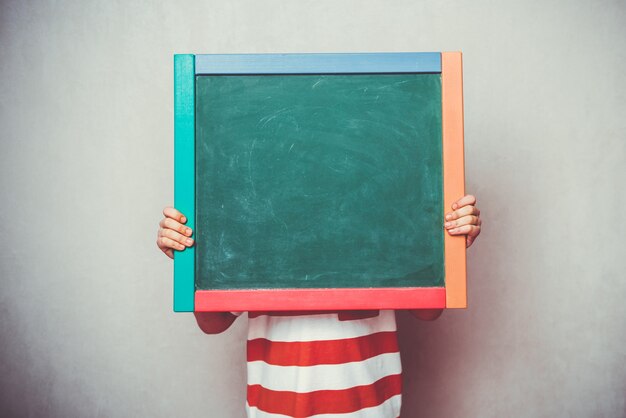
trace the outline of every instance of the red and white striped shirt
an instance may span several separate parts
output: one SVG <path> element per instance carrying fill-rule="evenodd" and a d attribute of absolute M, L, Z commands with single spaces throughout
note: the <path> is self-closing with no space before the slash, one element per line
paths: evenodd
<path fill-rule="evenodd" d="M 308 313 L 280 312 L 250 313 L 247 348 L 247 412 L 249 418 L 315 417 L 322 418 L 396 418 L 400 416 L 401 396 L 401 364 L 397 340 L 395 311 L 366 311 L 362 312 L 326 312 Z"/>

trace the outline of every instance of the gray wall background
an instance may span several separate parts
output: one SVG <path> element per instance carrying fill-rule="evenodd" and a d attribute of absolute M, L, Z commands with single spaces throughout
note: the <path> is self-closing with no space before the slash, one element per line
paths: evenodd
<path fill-rule="evenodd" d="M 626 417 L 625 192 L 626 168 L 626 3 L 622 1 L 274 1 L 135 2 L 3 1 L 0 6 L 0 358 L 0 416 L 61 417 L 242 417 L 245 393 L 245 318 L 223 335 L 207 336 L 199 332 L 191 315 L 171 313 L 172 264 L 154 245 L 161 208 L 173 203 L 173 53 L 411 51 L 460 50 L 464 51 L 467 191 L 477 195 L 484 220 L 483 234 L 469 251 L 469 310 L 448 312 L 438 321 L 424 324 L 400 314 L 405 383 L 403 417 Z"/>

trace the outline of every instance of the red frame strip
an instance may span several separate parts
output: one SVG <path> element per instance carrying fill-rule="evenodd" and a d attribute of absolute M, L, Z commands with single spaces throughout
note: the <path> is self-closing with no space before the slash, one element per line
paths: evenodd
<path fill-rule="evenodd" d="M 442 287 L 427 287 L 423 288 L 380 288 L 300 289 L 205 290 L 195 290 L 195 311 L 199 312 L 216 311 L 258 311 L 307 310 L 336 310 L 393 309 L 433 309 L 446 307 L 446 289 Z"/>

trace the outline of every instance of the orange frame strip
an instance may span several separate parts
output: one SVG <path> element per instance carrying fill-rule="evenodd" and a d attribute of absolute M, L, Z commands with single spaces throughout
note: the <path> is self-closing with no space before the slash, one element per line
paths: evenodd
<path fill-rule="evenodd" d="M 464 156 L 463 88 L 462 71 L 462 52 L 442 52 L 442 118 L 443 130 L 444 212 L 450 211 L 453 202 L 465 195 Z M 466 272 L 466 241 L 465 236 L 451 236 L 445 232 L 444 244 L 446 301 L 446 308 L 467 308 Z"/>

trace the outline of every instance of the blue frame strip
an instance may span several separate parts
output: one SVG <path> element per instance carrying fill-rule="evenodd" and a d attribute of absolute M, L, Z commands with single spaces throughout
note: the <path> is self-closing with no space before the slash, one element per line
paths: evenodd
<path fill-rule="evenodd" d="M 174 206 L 187 217 L 187 225 L 194 230 L 195 224 L 195 56 L 190 54 L 174 55 L 174 165 L 175 177 Z M 180 252 L 175 250 L 174 267 L 174 312 L 194 312 L 195 282 L 195 247 L 191 247 Z"/>
<path fill-rule="evenodd" d="M 358 73 L 441 73 L 441 55 L 438 51 L 424 53 L 326 53 L 304 54 L 212 54 L 196 55 L 195 75 L 241 74 L 328 74 L 339 73 L 343 74 Z"/>

